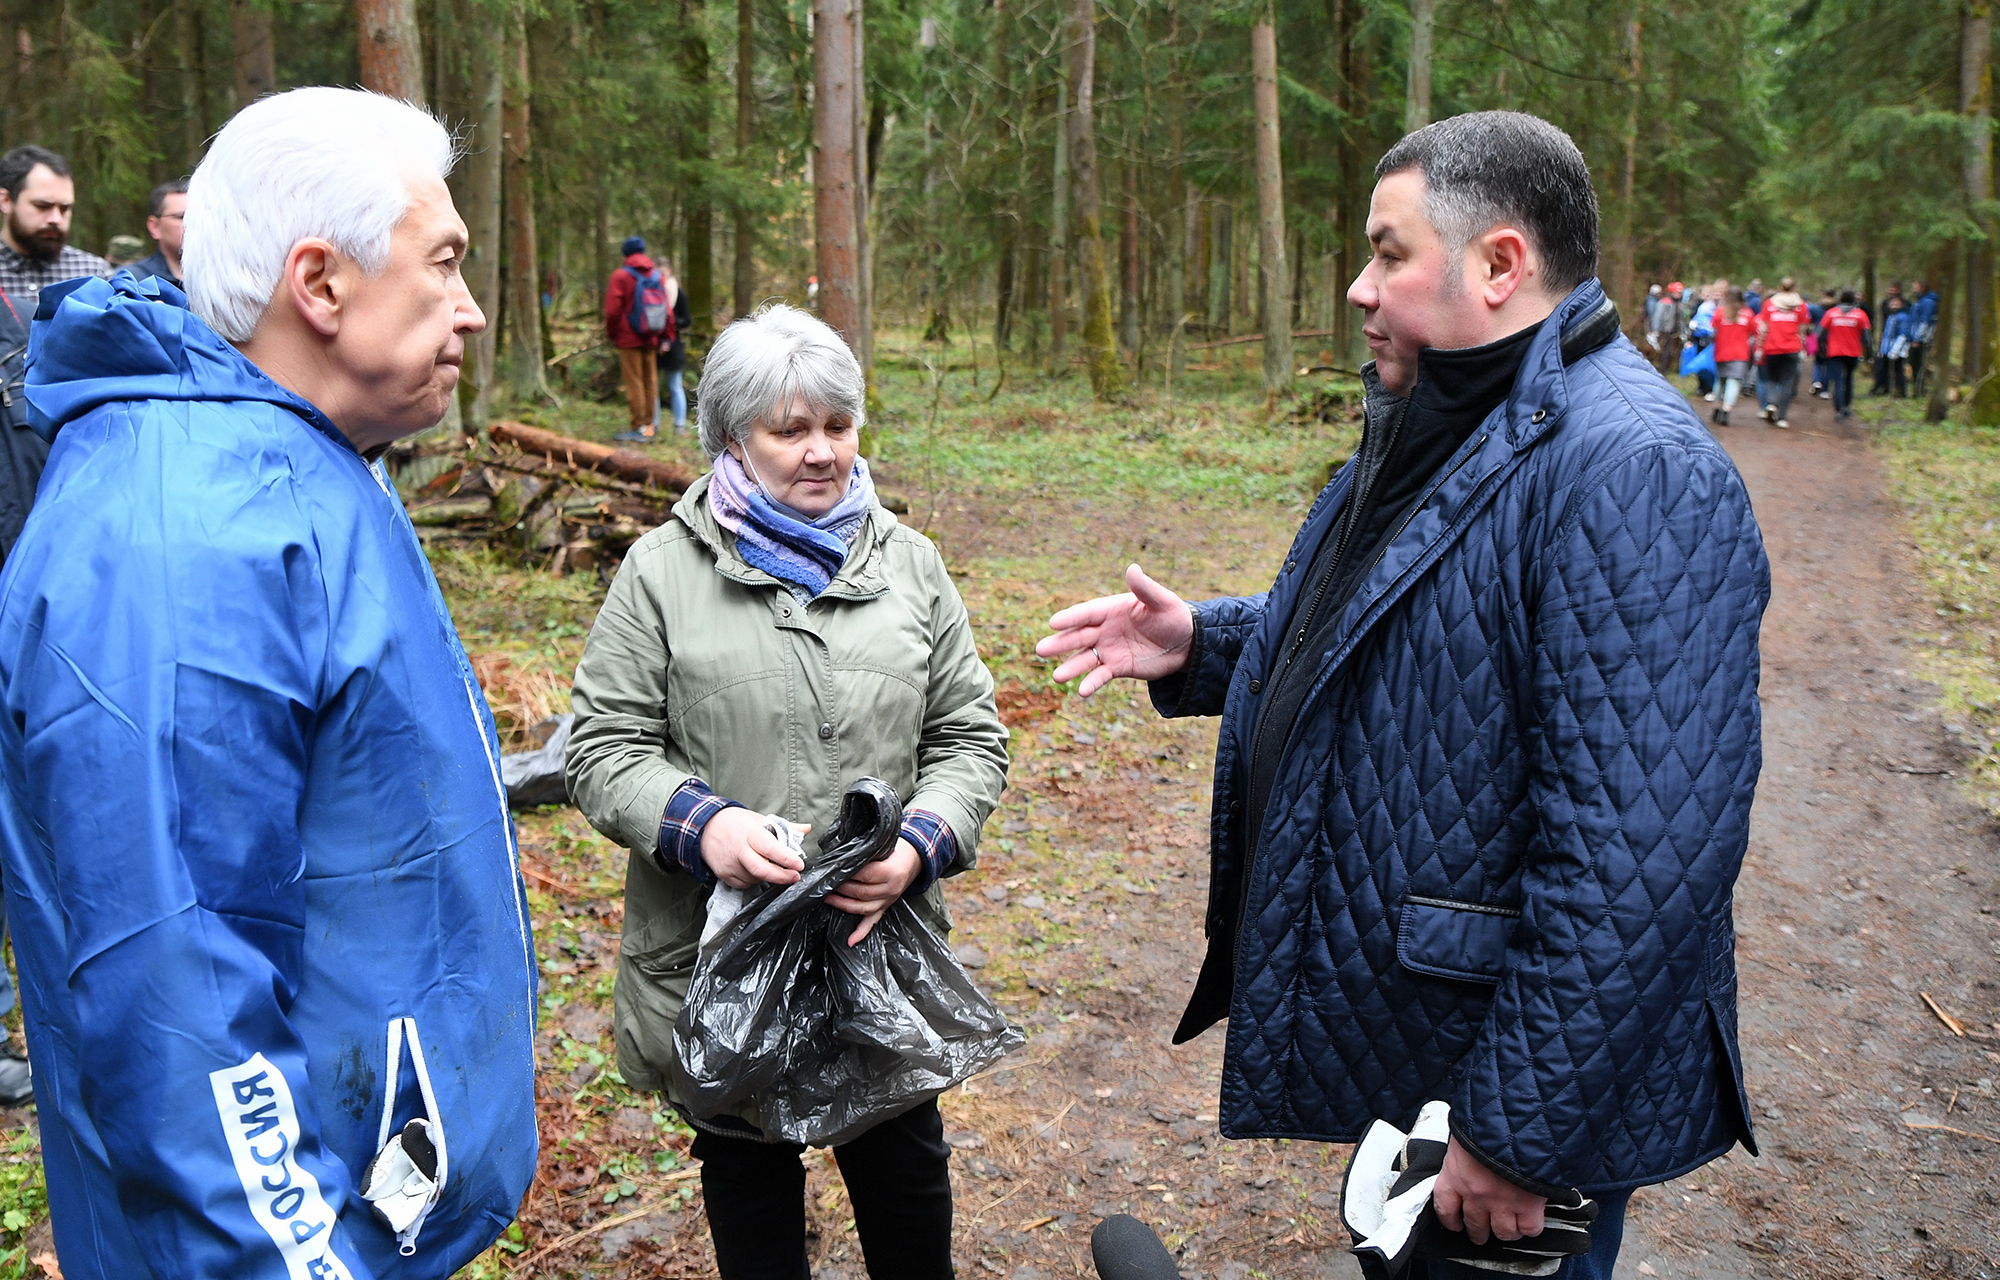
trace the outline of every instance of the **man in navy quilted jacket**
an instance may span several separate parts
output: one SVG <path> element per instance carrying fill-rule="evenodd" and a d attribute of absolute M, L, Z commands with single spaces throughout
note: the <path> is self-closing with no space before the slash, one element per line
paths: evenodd
<path fill-rule="evenodd" d="M 1753 1139 L 1738 1053 L 1731 903 L 1760 764 L 1758 625 L 1769 594 L 1769 569 L 1741 477 L 1683 400 L 1626 339 L 1597 279 L 1598 211 L 1585 160 L 1564 132 L 1527 114 L 1487 112 L 1441 121 L 1404 138 L 1379 162 L 1367 229 L 1375 254 L 1349 290 L 1371 349 L 1362 445 L 1318 498 L 1268 592 L 1188 604 L 1131 565 L 1127 592 L 1065 609 L 1040 647 L 1087 696 L 1116 676 L 1146 679 L 1162 714 L 1222 716 L 1214 781 L 1209 949 L 1175 1042 L 1227 1019 L 1220 1122 L 1226 1136 L 1353 1142 L 1375 1118 L 1407 1130 L 1428 1100 L 1448 1102 L 1452 1137 L 1434 1200 L 1443 1223 L 1480 1241 L 1537 1235 L 1546 1198 L 1578 1188 L 1602 1205 L 1591 1252 L 1563 1263 L 1563 1277 L 1610 1277 L 1630 1189 L 1680 1175 Z M 1413 1276 L 1486 1274 L 1420 1261 Z"/>

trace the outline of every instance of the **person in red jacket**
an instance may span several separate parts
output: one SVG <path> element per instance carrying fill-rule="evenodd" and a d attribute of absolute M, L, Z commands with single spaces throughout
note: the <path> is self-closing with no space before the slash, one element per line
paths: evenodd
<path fill-rule="evenodd" d="M 1787 276 L 1780 281 L 1780 291 L 1764 301 L 1759 320 L 1759 348 L 1763 354 L 1772 403 L 1764 406 L 1764 416 L 1781 428 L 1789 428 L 1788 415 L 1795 391 L 1804 334 L 1811 323 L 1810 313 L 1804 299 L 1796 292 L 1794 278 Z"/>
<path fill-rule="evenodd" d="M 1745 378 L 1749 376 L 1752 340 L 1757 324 L 1757 315 L 1747 307 L 1742 288 L 1728 287 L 1716 314 L 1714 328 L 1714 349 L 1717 375 L 1721 385 L 1721 404 L 1711 412 L 1712 421 L 1724 426 L 1729 425 L 1729 412 L 1738 398 Z"/>
<path fill-rule="evenodd" d="M 1850 289 L 1841 292 L 1838 304 L 1825 312 L 1820 324 L 1821 347 L 1831 365 L 1832 397 L 1837 420 L 1846 420 L 1852 416 L 1853 371 L 1866 352 L 1866 341 L 1871 322 L 1867 312 L 1858 306 L 1855 292 Z"/>
<path fill-rule="evenodd" d="M 618 354 L 631 427 L 614 438 L 623 441 L 651 441 L 655 436 L 659 414 L 658 351 L 667 320 L 653 313 L 660 311 L 658 299 L 665 299 L 669 315 L 672 301 L 666 296 L 664 278 L 646 251 L 644 238 L 634 235 L 622 242 L 623 264 L 611 274 L 605 294 L 604 317 L 607 338 Z"/>

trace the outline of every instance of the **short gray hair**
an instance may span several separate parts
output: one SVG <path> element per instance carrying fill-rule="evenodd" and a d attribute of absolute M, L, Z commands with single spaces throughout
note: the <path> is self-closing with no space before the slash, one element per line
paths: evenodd
<path fill-rule="evenodd" d="M 712 463 L 733 442 L 742 442 L 759 422 L 786 409 L 794 396 L 801 396 L 817 411 L 845 415 L 858 431 L 865 423 L 865 382 L 859 361 L 834 329 L 809 313 L 781 303 L 771 303 L 725 327 L 708 351 L 698 389 L 698 423 L 701 446 Z"/>

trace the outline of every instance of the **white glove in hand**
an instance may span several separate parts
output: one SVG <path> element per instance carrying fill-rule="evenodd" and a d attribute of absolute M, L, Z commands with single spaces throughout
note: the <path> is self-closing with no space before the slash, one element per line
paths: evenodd
<path fill-rule="evenodd" d="M 1448 1103 L 1435 1101 L 1426 1104 L 1409 1134 L 1377 1119 L 1365 1133 L 1350 1162 L 1343 1192 L 1342 1217 L 1355 1242 L 1351 1250 L 1359 1259 L 1366 1280 L 1396 1280 L 1414 1259 L 1449 1260 L 1484 1270 L 1528 1276 L 1552 1276 L 1567 1257 L 1590 1251 L 1589 1226 L 1597 1217 L 1598 1205 L 1575 1191 L 1548 1200 L 1544 1231 L 1512 1242 L 1492 1237 L 1486 1245 L 1475 1245 L 1465 1233 L 1447 1230 L 1438 1220 L 1431 1198 L 1450 1140 Z"/>

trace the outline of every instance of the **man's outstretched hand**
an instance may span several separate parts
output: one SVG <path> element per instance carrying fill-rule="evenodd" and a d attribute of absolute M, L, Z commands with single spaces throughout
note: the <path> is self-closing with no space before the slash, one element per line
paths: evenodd
<path fill-rule="evenodd" d="M 1440 1223 L 1451 1231 L 1463 1230 L 1475 1244 L 1485 1244 L 1490 1236 L 1509 1241 L 1541 1234 L 1544 1228 L 1547 1200 L 1508 1181 L 1466 1152 L 1454 1138 L 1449 1143 L 1443 1165 L 1432 1192 L 1432 1201 Z"/>
<path fill-rule="evenodd" d="M 1078 692 L 1087 698 L 1114 678 L 1158 679 L 1181 671 L 1186 664 L 1193 636 L 1193 619 L 1183 599 L 1148 577 L 1136 563 L 1125 571 L 1129 592 L 1083 602 L 1056 613 L 1049 622 L 1053 633 L 1037 643 L 1036 653 L 1044 658 L 1069 655 L 1053 674 L 1058 684 L 1084 676 Z"/>

